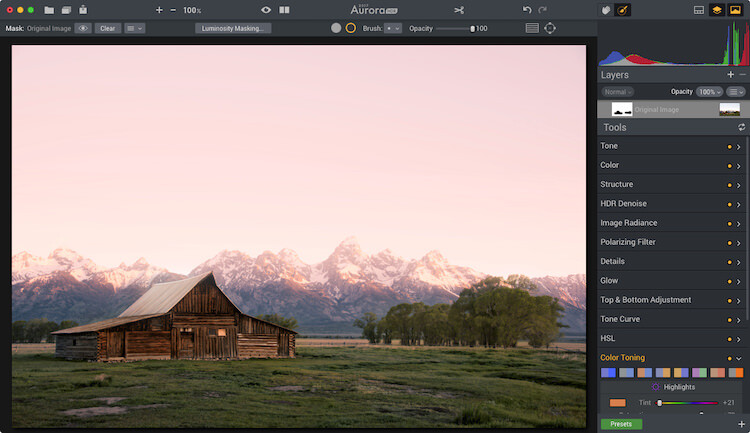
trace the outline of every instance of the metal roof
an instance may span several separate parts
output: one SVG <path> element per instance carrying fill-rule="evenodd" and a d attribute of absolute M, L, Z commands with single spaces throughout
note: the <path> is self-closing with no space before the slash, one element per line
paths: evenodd
<path fill-rule="evenodd" d="M 163 314 L 167 313 L 185 296 L 197 285 L 209 276 L 213 279 L 211 271 L 194 277 L 172 282 L 155 284 L 128 308 L 119 315 L 119 317 L 125 317 L 152 314 Z"/>
<path fill-rule="evenodd" d="M 155 284 L 116 318 L 101 321 L 53 332 L 53 334 L 67 334 L 92 332 L 166 314 L 196 286 L 204 280 L 210 277 L 212 283 L 217 287 L 211 271 L 190 278 L 166 283 Z M 241 314 L 291 332 L 297 334 L 294 330 L 245 314 L 227 297 L 229 301 Z"/>
<path fill-rule="evenodd" d="M 124 317 L 118 317 L 88 324 L 65 329 L 52 332 L 52 334 L 71 334 L 91 332 L 95 332 L 104 329 L 114 327 L 141 320 L 160 316 L 163 314 L 153 314 L 149 315 Z"/>

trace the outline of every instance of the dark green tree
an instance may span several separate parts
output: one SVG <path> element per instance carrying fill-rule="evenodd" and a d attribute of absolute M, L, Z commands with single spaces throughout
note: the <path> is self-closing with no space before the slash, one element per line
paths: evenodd
<path fill-rule="evenodd" d="M 394 332 L 393 329 L 393 325 L 389 321 L 389 317 L 385 316 L 378 321 L 377 325 L 377 329 L 376 331 L 381 338 L 384 344 L 391 344 L 392 342 Z"/>
<path fill-rule="evenodd" d="M 26 328 L 27 322 L 22 320 L 12 322 L 12 342 L 17 343 L 21 343 L 26 342 Z"/>
<path fill-rule="evenodd" d="M 539 296 L 534 298 L 534 304 L 532 308 L 531 320 L 525 334 L 525 336 L 530 346 L 537 348 L 542 347 L 548 347 L 555 340 L 561 336 L 560 329 L 567 326 L 558 321 L 562 316 L 564 311 L 563 307 L 559 305 L 558 300 L 549 296 Z"/>
<path fill-rule="evenodd" d="M 517 274 L 510 274 L 506 279 L 507 283 L 513 288 L 526 290 L 532 292 L 537 290 L 537 286 L 528 276 Z"/>
<path fill-rule="evenodd" d="M 550 342 L 559 337 L 559 330 L 562 325 L 558 321 L 562 314 L 562 309 L 553 298 L 543 296 L 539 297 L 532 296 L 529 292 L 536 290 L 536 286 L 529 277 L 521 275 L 510 275 L 507 280 L 500 277 L 489 277 L 475 284 L 471 288 L 464 290 L 450 307 L 447 314 L 449 323 L 447 331 L 454 344 L 467 345 L 482 345 L 488 347 L 515 347 L 520 339 L 525 338 L 530 339 L 530 344 L 536 347 L 548 346 Z"/>
<path fill-rule="evenodd" d="M 412 323 L 411 316 L 414 309 L 411 303 L 402 303 L 390 308 L 385 317 L 388 325 L 392 332 L 391 337 L 400 339 L 401 345 L 412 345 L 413 338 Z"/>
<path fill-rule="evenodd" d="M 262 320 L 293 330 L 297 328 L 298 324 L 297 320 L 293 317 L 286 318 L 276 313 L 271 314 L 264 314 L 256 317 Z"/>
<path fill-rule="evenodd" d="M 370 344 L 376 344 L 380 342 L 380 334 L 378 328 L 378 321 L 376 313 L 371 312 L 366 312 L 363 317 L 355 320 L 353 325 L 356 327 L 362 328 L 362 337 L 367 339 Z"/>
<path fill-rule="evenodd" d="M 447 345 L 451 340 L 451 334 L 448 319 L 448 312 L 450 308 L 448 304 L 436 304 L 431 306 L 427 306 L 421 315 L 422 327 L 422 337 L 425 345 Z"/>
<path fill-rule="evenodd" d="M 79 323 L 75 321 L 71 320 L 64 320 L 60 322 L 60 329 L 66 329 L 74 327 L 79 326 Z"/>
<path fill-rule="evenodd" d="M 26 324 L 26 341 L 32 343 L 39 343 L 45 341 L 53 341 L 54 337 L 49 334 L 59 329 L 59 325 L 55 322 L 49 320 L 45 318 L 30 319 Z"/>

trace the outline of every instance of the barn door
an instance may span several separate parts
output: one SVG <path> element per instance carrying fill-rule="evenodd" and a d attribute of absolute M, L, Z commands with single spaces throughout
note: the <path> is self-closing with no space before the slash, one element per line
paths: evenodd
<path fill-rule="evenodd" d="M 289 356 L 289 334 L 280 333 L 278 336 L 278 350 L 277 355 L 283 357 Z"/>
<path fill-rule="evenodd" d="M 109 332 L 107 340 L 107 357 L 112 358 L 125 357 L 124 332 L 122 331 Z"/>
<path fill-rule="evenodd" d="M 180 346 L 179 359 L 194 359 L 194 332 L 180 332 Z"/>

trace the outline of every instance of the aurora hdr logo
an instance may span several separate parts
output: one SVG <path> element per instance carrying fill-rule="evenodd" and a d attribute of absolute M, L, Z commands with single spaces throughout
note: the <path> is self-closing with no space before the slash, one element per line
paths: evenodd
<path fill-rule="evenodd" d="M 369 4 L 360 4 L 358 5 L 354 5 L 350 11 L 350 15 L 394 15 L 398 13 L 398 7 L 370 7 Z"/>

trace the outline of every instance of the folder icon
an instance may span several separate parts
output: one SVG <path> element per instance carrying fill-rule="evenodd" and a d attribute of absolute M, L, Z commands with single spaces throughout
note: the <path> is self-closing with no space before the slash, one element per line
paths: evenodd
<path fill-rule="evenodd" d="M 54 7 L 50 6 L 45 6 L 44 9 L 44 14 L 50 15 L 54 14 Z"/>

